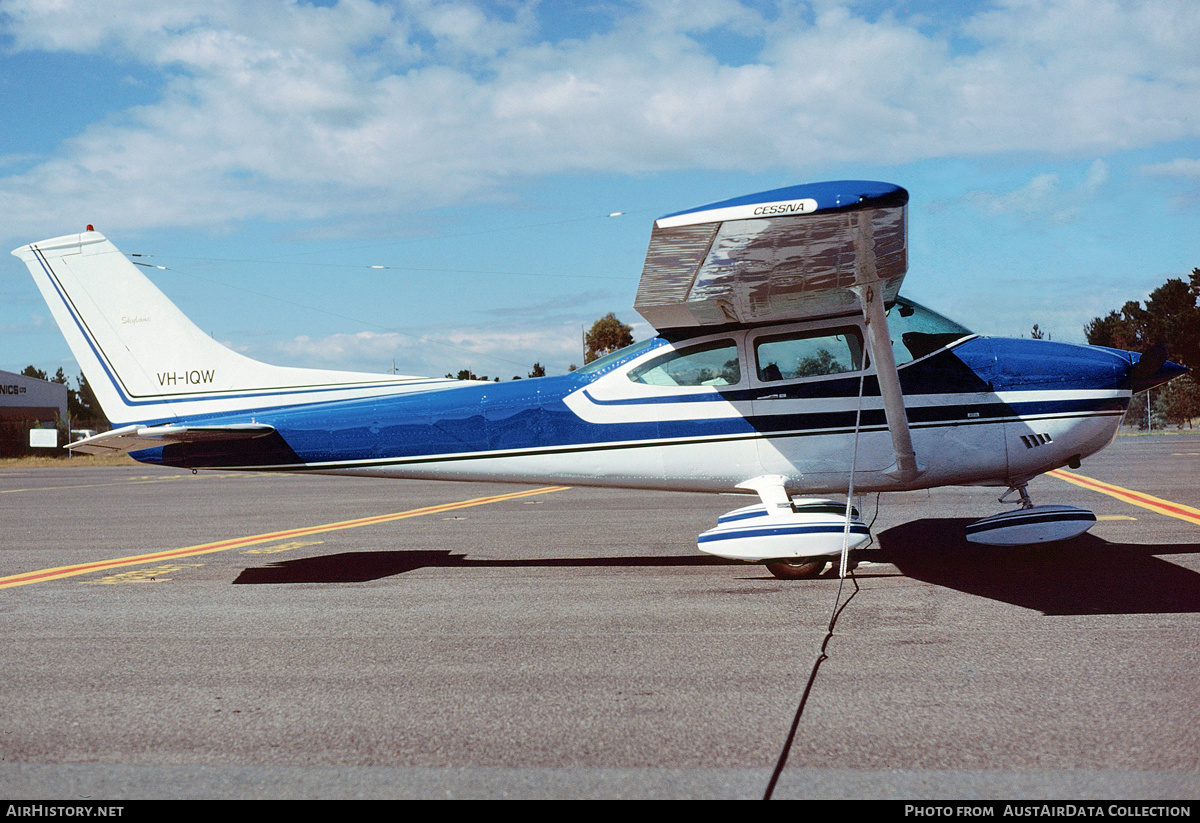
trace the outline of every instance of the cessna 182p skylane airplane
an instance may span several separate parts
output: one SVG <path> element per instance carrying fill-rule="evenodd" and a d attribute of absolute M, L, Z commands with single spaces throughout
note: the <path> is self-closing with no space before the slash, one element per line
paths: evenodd
<path fill-rule="evenodd" d="M 114 429 L 71 444 L 76 452 L 130 454 L 140 461 L 168 466 L 601 486 L 758 494 L 762 502 L 730 512 L 697 539 L 701 551 L 764 564 L 779 577 L 819 574 L 829 558 L 869 539 L 868 529 L 846 504 L 792 495 L 903 490 L 969 484 L 1007 487 L 1021 505 L 970 525 L 967 537 L 975 542 L 1006 545 L 1065 539 L 1085 532 L 1096 519 L 1090 511 L 1070 506 L 1033 506 L 1025 486 L 1037 474 L 1078 462 L 1111 442 L 1133 393 L 1163 382 L 1185 371 L 1165 357 L 1037 340 L 985 338 L 897 294 L 907 269 L 907 191 L 887 183 L 842 180 L 757 193 L 669 215 L 655 222 L 634 306 L 659 334 L 564 375 L 501 384 L 278 367 L 251 360 L 217 343 L 191 322 L 101 234 L 90 230 L 31 244 L 12 252 L 26 263 Z"/>

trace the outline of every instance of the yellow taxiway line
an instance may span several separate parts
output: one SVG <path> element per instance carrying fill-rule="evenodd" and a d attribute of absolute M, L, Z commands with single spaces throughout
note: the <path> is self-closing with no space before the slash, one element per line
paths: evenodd
<path fill-rule="evenodd" d="M 28 572 L 0 578 L 0 589 L 59 579 L 117 568 L 224 551 L 267 542 L 353 528 L 460 509 L 568 489 L 564 486 L 551 486 L 425 507 L 394 513 L 236 538 L 159 552 Z M 1158 513 L 1200 525 L 1200 510 L 1063 470 L 1052 470 L 1048 475 Z"/>
<path fill-rule="evenodd" d="M 207 472 L 199 475 L 180 475 L 138 476 L 124 480 L 54 486 L 35 487 L 8 489 L 0 489 L 0 495 L 20 493 L 54 491 L 116 486 L 121 485 L 156 484 L 169 482 L 190 481 L 213 478 L 245 478 L 253 475 L 238 473 L 230 473 L 216 474 Z"/>
<path fill-rule="evenodd" d="M 551 486 L 424 507 L 400 512 L 236 538 L 166 551 L 33 571 L 0 578 L 0 589 L 59 579 L 122 567 L 225 551 L 255 544 L 371 525 L 564 490 L 568 486 Z"/>
<path fill-rule="evenodd" d="M 1181 504 L 1173 502 L 1059 469 L 1050 471 L 1047 474 L 1070 483 L 1105 494 L 1128 503 L 1168 516 L 1183 520 L 1200 526 L 1200 510 Z"/>

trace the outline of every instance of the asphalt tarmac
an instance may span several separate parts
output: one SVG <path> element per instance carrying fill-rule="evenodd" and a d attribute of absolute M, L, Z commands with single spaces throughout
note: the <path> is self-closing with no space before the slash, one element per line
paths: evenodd
<path fill-rule="evenodd" d="M 745 498 L 589 489 L 177 471 L 144 467 L 0 469 L 0 798 L 762 798 L 796 798 L 1152 800 L 1200 799 L 1200 435 L 1123 437 L 1076 473 L 1144 495 L 1136 499 L 1047 476 L 1030 485 L 1035 502 L 1086 505 L 1101 518 L 1088 535 L 1054 547 L 1006 549 L 976 547 L 961 538 L 964 523 L 1002 510 L 996 489 L 958 488 L 888 495 L 861 501 L 876 538 L 851 580 L 779 581 L 758 566 L 722 561 L 696 552 L 695 537 Z"/>

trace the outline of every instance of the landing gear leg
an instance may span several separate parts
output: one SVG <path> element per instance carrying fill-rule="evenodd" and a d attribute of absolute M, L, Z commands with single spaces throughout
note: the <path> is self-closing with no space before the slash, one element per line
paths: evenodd
<path fill-rule="evenodd" d="M 999 498 L 998 502 L 1005 503 L 1016 502 L 1008 498 L 1015 492 L 1019 495 L 1020 501 L 1020 505 L 1022 509 L 1033 509 L 1034 505 L 1028 492 L 1026 483 L 1021 485 L 1012 487 L 1004 494 Z"/>

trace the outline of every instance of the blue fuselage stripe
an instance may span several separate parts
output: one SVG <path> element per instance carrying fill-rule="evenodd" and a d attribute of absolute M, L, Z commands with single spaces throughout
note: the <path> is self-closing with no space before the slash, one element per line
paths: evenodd
<path fill-rule="evenodd" d="M 729 514 L 718 517 L 718 523 L 725 523 L 734 522 L 768 516 L 768 512 L 764 510 L 760 510 L 751 512 L 736 514 Z"/>
<path fill-rule="evenodd" d="M 1074 512 L 1055 511 L 1047 513 L 1036 513 L 1025 515 L 1015 513 L 992 520 L 970 524 L 965 529 L 966 534 L 972 534 L 1016 526 L 1056 522 L 1079 521 L 1095 521 L 1096 517 L 1093 513 L 1084 511 Z"/>
<path fill-rule="evenodd" d="M 764 527 L 753 529 L 708 532 L 698 536 L 698 542 L 703 543 L 734 539 L 757 537 L 817 534 L 840 534 L 845 533 L 845 526 L 837 524 L 828 525 L 803 525 Z M 863 535 L 870 534 L 866 526 L 852 524 L 849 531 L 853 534 Z"/>

